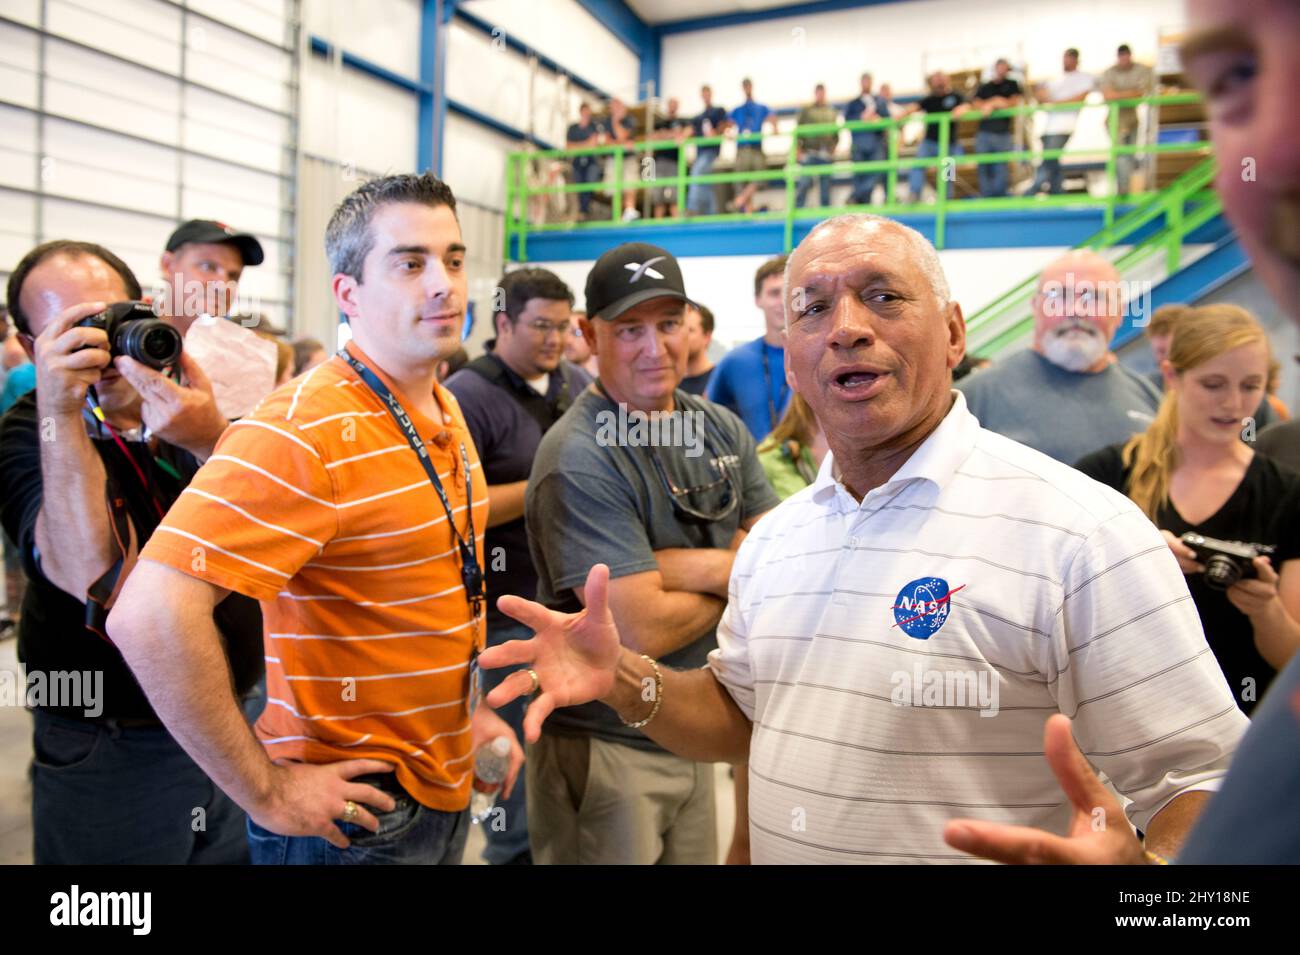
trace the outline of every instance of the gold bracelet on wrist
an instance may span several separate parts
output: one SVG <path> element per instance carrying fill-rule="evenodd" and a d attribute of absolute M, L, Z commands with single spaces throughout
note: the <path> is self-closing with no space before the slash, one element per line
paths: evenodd
<path fill-rule="evenodd" d="M 646 660 L 652 667 L 655 679 L 654 702 L 653 708 L 645 718 L 636 722 L 629 722 L 619 714 L 620 719 L 628 728 L 639 729 L 650 723 L 658 713 L 662 703 L 663 695 L 663 685 L 662 674 L 658 664 L 654 659 L 645 654 L 641 654 L 642 659 Z"/>
<path fill-rule="evenodd" d="M 1158 865 L 1169 865 L 1168 860 L 1160 855 L 1152 851 L 1144 849 L 1144 854 L 1149 864 Z"/>

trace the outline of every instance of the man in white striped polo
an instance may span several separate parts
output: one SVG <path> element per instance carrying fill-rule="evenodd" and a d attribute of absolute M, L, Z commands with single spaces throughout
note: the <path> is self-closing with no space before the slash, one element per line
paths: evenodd
<path fill-rule="evenodd" d="M 1082 750 L 1126 798 L 1127 817 L 1157 853 L 1175 849 L 1222 776 L 1246 724 L 1207 646 L 1182 575 L 1158 532 L 1127 499 L 1038 452 L 981 428 L 951 385 L 951 370 L 965 353 L 965 323 L 933 249 L 917 232 L 878 216 L 841 216 L 823 222 L 795 249 L 786 272 L 786 363 L 797 389 L 814 411 L 831 447 L 817 480 L 764 517 L 743 544 L 734 564 L 727 606 L 707 668 L 669 672 L 620 646 L 604 600 L 607 572 L 598 565 L 587 582 L 585 613 L 568 617 L 512 597 L 500 608 L 533 627 L 536 638 L 492 649 L 481 658 L 485 667 L 527 662 L 541 687 L 524 726 L 531 740 L 553 707 L 600 698 L 666 748 L 690 759 L 748 761 L 753 862 L 971 862 L 941 838 L 945 821 L 960 816 L 1066 832 L 1074 812 L 1043 759 L 1043 723 L 1058 711 L 1070 716 Z M 526 670 L 509 678 L 488 701 L 496 707 L 535 685 Z"/>

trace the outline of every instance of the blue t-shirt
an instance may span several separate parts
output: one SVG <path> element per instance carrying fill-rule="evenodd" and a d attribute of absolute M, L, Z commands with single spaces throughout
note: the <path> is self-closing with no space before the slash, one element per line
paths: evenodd
<path fill-rule="evenodd" d="M 5 380 L 2 392 L 0 392 L 0 414 L 4 413 L 22 396 L 36 387 L 36 370 L 33 363 L 28 362 L 11 370 Z"/>
<path fill-rule="evenodd" d="M 731 111 L 730 118 L 738 126 L 738 148 L 745 149 L 761 149 L 761 135 L 743 135 L 747 133 L 761 133 L 763 123 L 772 112 L 769 108 L 752 100 L 749 100 Z"/>
<path fill-rule="evenodd" d="M 789 402 L 791 390 L 785 378 L 784 348 L 768 345 L 762 337 L 739 346 L 723 357 L 714 370 L 706 392 L 708 399 L 730 409 L 742 419 L 755 439 L 759 442 L 771 432 Z M 777 417 L 773 421 L 773 407 Z"/>

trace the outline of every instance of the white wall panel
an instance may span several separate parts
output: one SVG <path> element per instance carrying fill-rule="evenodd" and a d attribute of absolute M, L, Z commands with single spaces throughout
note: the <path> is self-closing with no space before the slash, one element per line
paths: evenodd
<path fill-rule="evenodd" d="M 421 31 L 421 3 L 417 0 L 305 0 L 303 7 L 304 28 L 307 33 L 319 36 L 349 51 L 411 79 L 418 80 Z"/>
<path fill-rule="evenodd" d="M 1015 58 L 1022 49 L 1032 80 L 1059 76 L 1062 50 L 1069 45 L 1080 48 L 1082 70 L 1099 73 L 1113 63 L 1116 45 L 1128 41 L 1137 60 L 1154 63 L 1158 30 L 1183 23 L 1183 0 L 983 0 L 976 6 L 965 0 L 918 0 L 839 11 L 793 16 L 768 21 L 664 36 L 661 55 L 664 96 L 679 96 L 687 113 L 698 111 L 700 84 L 712 83 L 717 103 L 731 108 L 740 103 L 740 78 L 753 76 L 757 100 L 777 107 L 810 101 L 814 83 L 825 82 L 831 102 L 842 103 L 857 92 L 859 73 L 871 70 L 877 83 L 890 82 L 896 94 L 921 92 L 925 69 L 961 69 L 990 65 L 1000 54 Z"/>
<path fill-rule="evenodd" d="M 500 44 L 494 45 L 491 38 L 472 28 L 453 20 L 448 31 L 446 76 L 448 97 L 542 140 L 561 148 L 568 124 L 576 119 L 578 102 L 583 92 L 566 79 L 539 65 L 533 65 L 522 55 Z"/>
<path fill-rule="evenodd" d="M 0 24 L 0 96 L 3 100 L 32 107 L 36 107 L 38 84 L 36 75 L 38 64 L 39 36 L 31 31 L 6 24 Z"/>
<path fill-rule="evenodd" d="M 289 11 L 286 0 L 188 0 L 189 7 L 208 16 L 264 38 L 276 44 L 284 44 L 286 40 L 285 32 Z"/>
<path fill-rule="evenodd" d="M 633 99 L 638 98 L 639 61 L 636 55 L 575 0 L 470 0 L 463 5 L 466 11 L 490 23 L 612 95 Z"/>
<path fill-rule="evenodd" d="M 180 82 L 52 39 L 48 45 L 46 60 L 47 77 L 45 95 L 45 109 L 51 112 L 163 142 L 177 142 Z"/>
<path fill-rule="evenodd" d="M 39 26 L 41 0 L 0 0 L 0 15 L 33 26 Z"/>
<path fill-rule="evenodd" d="M 314 154 L 375 172 L 396 172 L 413 171 L 416 160 L 419 111 L 417 97 L 413 94 L 346 67 L 336 74 L 329 60 L 315 55 L 303 66 L 302 132 L 304 149 Z"/>
<path fill-rule="evenodd" d="M 8 272 L 35 243 L 35 197 L 0 188 L 0 289 Z"/>
<path fill-rule="evenodd" d="M 239 97 L 285 112 L 292 109 L 290 83 L 292 72 L 292 55 L 218 24 L 194 17 L 187 28 L 186 78 Z"/>
<path fill-rule="evenodd" d="M 47 28 L 50 32 L 174 74 L 180 71 L 181 12 L 179 8 L 152 0 L 48 0 Z"/>
<path fill-rule="evenodd" d="M 37 242 L 66 237 L 98 242 L 118 253 L 148 286 L 155 284 L 162 245 L 181 217 L 226 219 L 260 236 L 268 259 L 249 282 L 280 325 L 292 307 L 292 258 L 279 236 L 288 229 L 282 205 L 292 193 L 294 112 L 294 51 L 285 49 L 290 0 L 189 0 L 189 16 L 181 4 L 152 0 L 48 0 L 48 34 L 0 24 L 0 97 L 29 107 L 0 109 L 0 276 Z M 38 8 L 25 0 L 0 0 L 0 15 L 39 25 Z M 46 115 L 36 114 L 41 92 Z"/>
<path fill-rule="evenodd" d="M 281 183 L 277 177 L 252 171 L 203 157 L 184 156 L 181 175 L 186 185 L 183 197 L 182 217 L 214 218 L 228 223 L 240 230 L 277 235 L 282 231 L 279 208 Z"/>
<path fill-rule="evenodd" d="M 449 113 L 446 125 L 446 138 L 443 155 L 443 178 L 450 184 L 456 195 L 496 209 L 503 209 L 505 201 L 504 176 L 507 152 L 519 147 L 513 141 L 475 122 Z"/>
<path fill-rule="evenodd" d="M 42 178 L 43 187 L 49 194 L 108 203 L 166 216 L 172 214 L 176 204 L 177 163 L 175 151 L 127 140 L 112 134 L 52 119 L 47 121 L 44 134 L 45 163 Z"/>
<path fill-rule="evenodd" d="M 284 147 L 288 141 L 287 122 L 285 118 L 195 87 L 184 87 L 185 112 L 183 145 L 189 149 L 255 166 L 270 171 L 279 171 L 285 167 Z"/>
<path fill-rule="evenodd" d="M 37 169 L 36 149 L 38 120 L 36 115 L 16 108 L 0 106 L 0 129 L 4 129 L 4 136 L 0 143 L 0 185 L 26 189 L 36 189 Z"/>

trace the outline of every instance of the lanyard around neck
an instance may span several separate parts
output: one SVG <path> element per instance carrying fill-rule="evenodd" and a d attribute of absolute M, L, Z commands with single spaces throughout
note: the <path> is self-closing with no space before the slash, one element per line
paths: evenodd
<path fill-rule="evenodd" d="M 460 443 L 460 452 L 466 480 L 468 541 L 456 526 L 450 501 L 414 424 L 396 397 L 377 375 L 361 361 L 344 350 L 340 350 L 339 354 L 381 400 L 407 438 L 439 498 L 447 517 L 448 524 L 460 555 L 462 580 L 473 615 L 477 619 L 482 613 L 485 596 L 483 573 L 478 561 L 475 547 L 476 539 L 473 517 L 473 502 L 472 479 L 467 452 L 464 443 Z"/>
<path fill-rule="evenodd" d="M 767 343 L 764 339 L 761 343 L 761 350 L 765 389 L 765 396 L 768 406 L 770 419 L 769 424 L 769 431 L 775 428 L 779 421 L 777 406 L 772 397 L 772 385 Z M 788 394 L 788 382 L 782 377 L 779 400 L 783 412 Z"/>

